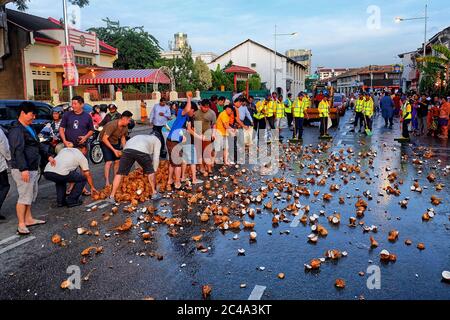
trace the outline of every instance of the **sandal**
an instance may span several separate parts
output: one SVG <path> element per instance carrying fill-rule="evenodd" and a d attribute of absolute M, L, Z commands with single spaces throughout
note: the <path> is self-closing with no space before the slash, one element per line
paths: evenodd
<path fill-rule="evenodd" d="M 32 224 L 28 225 L 27 226 L 27 227 L 31 227 L 35 226 L 42 225 L 46 224 L 46 221 L 34 219 L 34 222 Z"/>
<path fill-rule="evenodd" d="M 91 196 L 92 194 L 92 193 L 86 190 L 83 190 L 82 195 L 85 196 Z"/>
<path fill-rule="evenodd" d="M 27 227 L 18 227 L 17 230 L 17 234 L 21 236 L 25 236 L 30 234 L 31 233 Z"/>

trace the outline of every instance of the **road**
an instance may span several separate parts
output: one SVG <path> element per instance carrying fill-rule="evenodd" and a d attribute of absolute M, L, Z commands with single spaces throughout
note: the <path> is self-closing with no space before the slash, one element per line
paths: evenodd
<path fill-rule="evenodd" d="M 364 175 L 337 173 L 331 174 L 323 187 L 316 183 L 324 176 L 315 177 L 316 185 L 307 185 L 312 195 L 298 198 L 302 206 L 310 206 L 309 215 L 317 214 L 320 222 L 328 231 L 328 235 L 311 244 L 307 237 L 311 232 L 310 225 L 299 223 L 298 218 L 285 210 L 286 220 L 277 226 L 272 224 L 273 213 L 263 207 L 271 199 L 274 207 L 282 210 L 290 203 L 287 191 L 272 190 L 261 204 L 251 203 L 248 207 L 261 208 L 254 219 L 257 241 L 249 241 L 249 230 L 219 231 L 211 221 L 202 224 L 197 215 L 209 204 L 199 203 L 188 213 L 186 199 L 168 197 L 159 202 L 158 214 L 182 218 L 182 227 L 171 227 L 161 224 L 142 224 L 118 235 L 112 229 L 130 216 L 135 224 L 142 213 L 125 214 L 121 210 L 108 221 L 102 219 L 112 211 L 110 205 L 93 212 L 86 211 L 92 200 L 86 198 L 83 208 L 55 209 L 55 187 L 44 179 L 41 183 L 38 201 L 33 208 L 34 216 L 48 220 L 45 226 L 33 228 L 31 237 L 14 238 L 16 221 L 14 210 L 16 195 L 13 184 L 3 210 L 8 220 L 0 226 L 0 299 L 175 299 L 202 299 L 201 286 L 208 284 L 212 287 L 211 299 L 247 299 L 251 296 L 261 300 L 360 299 L 450 299 L 450 285 L 441 281 L 441 271 L 450 270 L 450 209 L 449 197 L 450 149 L 448 143 L 424 137 L 402 146 L 392 140 L 399 136 L 398 119 L 394 130 L 384 129 L 381 117 L 375 118 L 374 135 L 370 138 L 350 132 L 351 112 L 347 112 L 338 129 L 330 129 L 333 139 L 328 150 L 317 153 L 313 152 L 318 142 L 318 127 L 306 127 L 303 154 L 314 155 L 310 160 L 296 161 L 292 158 L 276 176 L 297 185 L 298 179 L 310 177 L 308 166 L 317 165 L 326 168 L 342 148 L 344 159 L 337 163 L 359 164 Z M 378 232 L 365 233 L 360 225 L 353 228 L 348 226 L 349 217 L 355 216 L 355 205 L 358 195 L 368 202 L 368 209 L 362 219 L 366 226 L 376 225 Z M 247 171 L 239 179 L 239 186 L 252 187 L 254 197 L 271 177 L 261 176 L 256 172 Z M 324 262 L 318 271 L 306 271 L 304 265 L 314 258 L 321 258 L 330 248 L 349 253 L 338 260 Z M 65 271 L 72 265 L 80 267 L 83 280 L 79 290 L 62 290 L 59 284 L 70 276 Z M 380 289 L 368 289 L 368 266 L 378 266 L 381 272 Z M 390 184 L 386 178 L 391 172 L 397 172 L 400 192 L 400 196 L 388 195 L 383 188 Z M 83 265 L 80 253 L 89 246 L 103 246 L 103 253 L 93 254 Z M 397 255 L 396 263 L 381 263 L 379 255 L 383 248 Z M 99 231 L 99 236 L 77 235 L 78 226 Z M 341 214 L 341 225 L 331 225 L 326 218 L 336 211 Z M 102 166 L 94 166 L 93 171 L 96 184 L 102 185 Z M 421 216 L 429 208 L 436 209 L 436 217 L 424 223 Z M 50 241 L 53 234 L 61 235 L 67 246 L 56 246 Z M 231 179 L 217 178 L 220 194 L 226 184 L 231 191 Z M 147 244 L 142 241 L 141 230 L 151 228 L 152 238 Z M 393 243 L 388 240 L 388 232 L 393 229 L 399 230 L 399 240 Z M 431 147 L 435 155 L 429 159 L 423 159 L 424 147 Z M 442 204 L 434 206 L 429 202 L 432 195 L 442 197 Z M 337 289 L 334 282 L 338 277 L 346 281 L 345 289 Z M 221 202 L 222 206 L 240 205 L 241 201 L 228 199 Z M 423 189 L 422 193 L 410 191 L 415 179 Z M 426 178 L 430 171 L 436 174 L 437 180 L 431 184 Z M 370 249 L 370 235 L 379 242 L 378 248 Z M 330 202 L 324 202 L 321 196 L 326 193 L 334 194 Z M 406 209 L 400 207 L 399 201 L 410 198 Z M 198 244 L 190 238 L 200 234 L 204 236 Z M 341 187 L 335 193 L 329 190 L 331 183 Z M 374 200 L 369 200 L 362 194 L 369 189 Z M 241 171 L 240 167 L 228 170 L 232 176 Z M 445 185 L 442 191 L 434 190 L 437 183 Z M 98 228 L 89 227 L 92 220 L 98 221 Z M 425 243 L 425 250 L 416 249 L 419 242 Z M 170 236 L 167 231 L 175 229 L 178 235 Z M 413 163 L 414 157 L 423 161 L 422 165 Z M 238 255 L 238 249 L 245 249 L 245 255 Z M 409 247 L 404 243 L 407 238 L 413 242 Z M 252 220 L 248 217 L 241 219 L 232 216 L 234 220 Z M 205 250 L 196 250 L 200 242 Z M 281 201 L 276 199 L 275 192 L 279 192 Z M 344 197 L 344 204 L 339 203 L 339 197 Z M 316 198 L 313 191 L 321 191 Z M 284 280 L 277 277 L 283 272 Z M 343 181 L 345 177 L 349 179 L 346 185 Z M 347 151 L 353 149 L 353 156 Z"/>

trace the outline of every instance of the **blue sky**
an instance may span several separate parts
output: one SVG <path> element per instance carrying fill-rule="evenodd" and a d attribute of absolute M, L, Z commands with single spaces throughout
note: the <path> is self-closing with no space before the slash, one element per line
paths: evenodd
<path fill-rule="evenodd" d="M 157 38 L 164 49 L 168 48 L 168 41 L 173 39 L 173 34 L 179 32 L 187 33 L 189 41 L 194 51 L 209 51 L 220 54 L 248 38 L 252 39 L 272 48 L 274 44 L 273 36 L 275 23 L 280 33 L 299 32 L 298 37 L 279 37 L 277 41 L 278 51 L 283 52 L 288 49 L 307 48 L 313 49 L 313 66 L 342 67 L 354 67 L 371 64 L 391 64 L 399 62 L 398 53 L 411 51 L 421 46 L 424 36 L 424 24 L 422 20 L 405 22 L 394 24 L 395 16 L 410 17 L 423 16 L 425 3 L 429 4 L 429 15 L 428 38 L 450 25 L 450 3 L 446 0 L 392 0 L 388 1 L 364 0 L 317 0 L 313 1 L 291 0 L 268 1 L 264 0 L 181 0 L 91 0 L 91 4 L 81 10 L 81 29 L 103 25 L 102 19 L 106 17 L 120 21 L 122 25 L 142 26 Z M 62 2 L 57 0 L 31 0 L 28 12 L 45 17 L 51 16 L 59 19 L 62 15 Z M 368 27 L 368 20 L 373 21 L 367 11 L 370 6 L 376 6 L 380 11 L 380 23 L 379 28 Z"/>

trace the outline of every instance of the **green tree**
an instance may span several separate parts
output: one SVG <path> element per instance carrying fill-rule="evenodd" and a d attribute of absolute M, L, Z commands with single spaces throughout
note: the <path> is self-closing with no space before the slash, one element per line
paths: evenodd
<path fill-rule="evenodd" d="M 261 90 L 262 88 L 261 78 L 259 74 L 253 74 L 249 79 L 249 90 Z"/>
<path fill-rule="evenodd" d="M 99 39 L 118 49 L 119 54 L 118 58 L 114 63 L 114 67 L 120 69 L 141 69 L 152 68 L 156 66 L 157 62 L 160 58 L 160 52 L 161 48 L 157 39 L 143 29 L 145 27 L 137 27 L 121 26 L 119 21 L 113 21 L 108 18 L 102 20 L 106 23 L 106 27 L 94 27 L 87 30 L 95 32 Z"/>
<path fill-rule="evenodd" d="M 436 88 L 435 84 L 437 80 L 445 80 L 448 86 L 450 79 L 450 49 L 445 46 L 440 44 L 432 45 L 433 50 L 439 54 L 435 56 L 431 56 L 421 57 L 416 60 L 419 62 L 419 69 L 423 72 L 423 76 L 420 84 L 420 88 L 421 92 L 425 91 L 432 92 L 436 92 Z M 443 90 L 448 92 L 450 86 L 444 87 L 445 88 L 440 87 L 441 91 L 441 94 Z"/>
<path fill-rule="evenodd" d="M 220 65 L 217 65 L 216 70 L 212 70 L 211 72 L 212 80 L 212 89 L 215 90 L 219 90 L 222 85 L 224 86 L 226 91 L 230 91 L 234 90 L 234 81 L 233 74 L 228 74 L 223 71 L 232 66 L 233 62 L 230 60 L 227 65 L 223 67 L 222 69 Z"/>
<path fill-rule="evenodd" d="M 202 90 L 207 90 L 211 88 L 212 86 L 212 76 L 209 68 L 207 64 L 198 57 L 197 57 L 195 62 L 194 65 L 194 76 L 198 81 L 199 89 Z"/>
<path fill-rule="evenodd" d="M 11 2 L 15 4 L 19 10 L 23 11 L 27 9 L 28 8 L 27 3 L 30 0 L 0 0 L 0 7 L 7 4 L 7 3 L 11 3 Z M 89 4 L 89 0 L 69 0 L 70 3 L 74 5 L 78 5 L 79 7 L 83 7 L 88 5 Z"/>

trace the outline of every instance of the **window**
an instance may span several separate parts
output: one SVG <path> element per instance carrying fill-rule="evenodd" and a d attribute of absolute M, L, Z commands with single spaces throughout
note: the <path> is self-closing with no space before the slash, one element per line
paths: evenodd
<path fill-rule="evenodd" d="M 252 63 L 251 66 L 253 68 L 257 67 L 256 66 L 256 63 Z"/>
<path fill-rule="evenodd" d="M 79 56 L 75 56 L 75 61 L 77 65 L 89 65 L 89 66 L 93 65 L 93 61 L 92 58 L 85 57 Z"/>
<path fill-rule="evenodd" d="M 35 80 L 37 79 L 33 80 L 34 92 L 34 96 L 35 100 L 51 100 L 50 81 L 51 80 Z"/>

